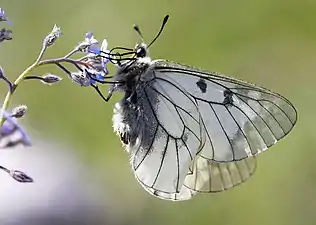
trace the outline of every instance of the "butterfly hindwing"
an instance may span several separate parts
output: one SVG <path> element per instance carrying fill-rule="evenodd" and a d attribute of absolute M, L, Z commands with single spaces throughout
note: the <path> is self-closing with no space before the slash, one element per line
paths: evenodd
<path fill-rule="evenodd" d="M 192 164 L 192 168 L 193 172 L 190 174 L 188 174 L 183 185 L 193 191 L 209 193 L 207 192 L 219 192 L 227 190 L 244 182 L 249 179 L 254 172 L 256 168 L 256 160 L 255 156 L 246 158 L 242 160 L 229 162 L 224 162 L 220 163 L 204 158 L 198 154 L 194 160 Z"/>

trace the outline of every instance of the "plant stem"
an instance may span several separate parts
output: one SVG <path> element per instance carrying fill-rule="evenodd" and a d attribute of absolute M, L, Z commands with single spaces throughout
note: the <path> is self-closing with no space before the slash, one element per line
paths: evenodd
<path fill-rule="evenodd" d="M 14 82 L 13 84 L 13 88 L 8 91 L 7 93 L 4 101 L 2 107 L 0 114 L 0 126 L 1 128 L 4 122 L 4 114 L 6 111 L 9 105 L 11 98 L 11 97 L 20 83 L 22 80 L 23 82 L 24 77 L 26 77 L 30 71 L 37 67 L 39 63 L 43 56 L 46 49 L 46 46 L 43 45 L 41 50 L 35 62 L 30 66 L 22 73 L 20 75 Z"/>
<path fill-rule="evenodd" d="M 65 57 L 54 59 L 41 60 L 44 53 L 46 49 L 46 46 L 43 46 L 39 55 L 36 61 L 30 66 L 21 74 L 19 76 L 14 82 L 12 86 L 11 90 L 8 91 L 4 101 L 2 107 L 0 114 L 0 127 L 3 125 L 4 121 L 4 112 L 7 111 L 11 98 L 17 87 L 32 70 L 40 66 L 50 64 L 56 64 L 62 62 L 66 62 L 74 65 L 78 67 L 77 63 L 78 64 L 89 67 L 90 66 L 88 63 L 73 59 L 67 58 L 72 55 L 76 52 L 75 50 L 66 55 Z"/>
<path fill-rule="evenodd" d="M 37 66 L 37 62 L 28 67 L 18 78 L 17 78 L 13 84 L 13 89 L 8 91 L 6 95 L 5 99 L 2 106 L 0 120 L 0 128 L 3 125 L 4 121 L 4 113 L 7 109 L 9 105 L 11 98 L 12 95 L 18 86 L 19 84 L 28 73 Z"/>

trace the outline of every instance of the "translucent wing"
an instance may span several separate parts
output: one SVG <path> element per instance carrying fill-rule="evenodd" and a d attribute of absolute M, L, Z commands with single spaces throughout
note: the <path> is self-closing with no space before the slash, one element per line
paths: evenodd
<path fill-rule="evenodd" d="M 230 189 L 231 188 L 248 180 L 254 172 L 256 168 L 256 161 L 255 157 L 250 157 L 239 161 L 223 163 L 219 163 L 211 160 L 206 159 L 198 155 L 197 155 L 193 161 L 191 167 L 191 172 L 187 175 L 181 188 L 179 192 L 164 192 L 145 186 L 140 182 L 145 190 L 151 194 L 159 198 L 163 199 L 176 201 L 189 200 L 199 192 L 205 192 L 203 193 L 214 192 L 218 192 Z"/>
<path fill-rule="evenodd" d="M 198 193 L 199 192 L 190 189 L 183 185 L 180 190 L 179 192 L 164 192 L 145 186 L 140 182 L 144 189 L 151 194 L 161 199 L 167 200 L 178 201 L 188 200 L 190 199 Z"/>
<path fill-rule="evenodd" d="M 224 163 L 220 163 L 204 158 L 199 155 L 197 155 L 194 160 L 192 166 L 192 173 L 187 175 L 187 176 L 183 185 L 192 191 L 205 192 L 218 192 L 230 189 L 231 188 L 248 180 L 254 172 L 256 168 L 256 161 L 255 156 L 236 161 Z"/>
<path fill-rule="evenodd" d="M 127 150 L 131 155 L 132 168 L 138 181 L 150 192 L 154 193 L 154 191 L 165 193 L 165 197 L 171 193 L 180 193 L 185 178 L 189 171 L 190 164 L 197 153 L 202 147 L 202 142 L 201 138 L 200 115 L 196 106 L 184 93 L 180 92 L 171 84 L 162 82 L 158 82 L 151 85 L 138 86 L 136 90 L 138 110 L 131 110 L 123 103 L 115 108 L 114 124 L 123 124 L 128 128 L 120 127 L 115 127 L 115 130 L 127 130 L 131 136 L 137 136 L 136 141 L 130 141 L 126 146 Z"/>
<path fill-rule="evenodd" d="M 153 83 L 168 83 L 175 88 L 182 92 L 195 103 L 201 116 L 202 138 L 205 145 L 199 155 L 202 157 L 219 162 L 229 162 L 243 159 L 258 154 L 271 146 L 290 132 L 297 120 L 297 114 L 295 109 L 291 103 L 284 97 L 267 89 L 250 84 L 246 82 L 231 78 L 215 73 L 210 73 L 186 66 L 175 63 L 162 60 L 157 60 L 152 62 L 151 70 L 154 75 L 154 79 Z"/>
<path fill-rule="evenodd" d="M 148 192 L 160 198 L 171 200 L 186 200 L 192 198 L 197 192 L 216 192 L 229 189 L 245 181 L 254 173 L 256 166 L 256 160 L 254 156 L 265 150 L 286 135 L 293 127 L 297 118 L 296 111 L 290 102 L 283 97 L 266 89 L 241 81 L 213 73 L 208 73 L 192 68 L 178 64 L 160 60 L 155 60 L 136 86 L 137 110 L 132 110 L 123 102 L 116 108 L 117 112 L 114 118 L 121 127 L 115 127 L 116 131 L 127 130 L 131 137 L 136 137 L 134 141 L 130 141 L 126 146 L 127 150 L 131 155 L 131 162 L 136 178 Z"/>

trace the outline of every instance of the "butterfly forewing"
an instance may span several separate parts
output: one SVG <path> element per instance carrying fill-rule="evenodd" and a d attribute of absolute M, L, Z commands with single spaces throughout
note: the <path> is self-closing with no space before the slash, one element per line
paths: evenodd
<path fill-rule="evenodd" d="M 175 88 L 184 93 L 187 101 L 193 101 L 197 107 L 201 117 L 200 125 L 203 129 L 201 139 L 205 140 L 204 147 L 199 154 L 203 157 L 212 160 L 220 162 L 229 162 L 243 159 L 257 154 L 265 150 L 286 135 L 293 127 L 296 122 L 297 116 L 296 110 L 289 101 L 280 95 L 263 88 L 235 79 L 231 78 L 215 73 L 206 72 L 176 63 L 162 60 L 157 60 L 152 62 L 151 70 L 154 74 L 156 86 L 162 83 L 169 83 Z M 166 89 L 167 94 L 169 89 Z"/>

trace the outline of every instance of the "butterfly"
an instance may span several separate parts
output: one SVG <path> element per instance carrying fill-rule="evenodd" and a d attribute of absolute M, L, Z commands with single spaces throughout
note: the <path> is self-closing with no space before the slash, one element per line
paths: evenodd
<path fill-rule="evenodd" d="M 179 63 L 161 59 L 153 60 L 148 56 L 148 49 L 161 33 L 169 17 L 165 16 L 160 31 L 150 44 L 140 43 L 132 50 L 133 57 L 127 57 L 128 53 L 119 55 L 121 59 L 116 59 L 118 67 L 116 73 L 111 79 L 110 85 L 108 97 L 103 97 L 107 102 L 115 92 L 124 92 L 124 97 L 114 106 L 113 127 L 130 156 L 130 162 L 136 178 L 144 189 L 158 198 L 169 200 L 189 200 L 198 193 L 220 192 L 231 188 L 249 179 L 256 169 L 256 156 L 276 143 L 291 131 L 297 120 L 297 112 L 291 102 L 282 96 L 265 88 L 254 85 L 219 73 L 206 71 Z M 139 27 L 135 25 L 135 29 L 142 38 Z"/>

